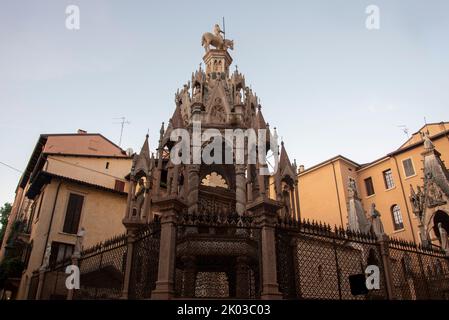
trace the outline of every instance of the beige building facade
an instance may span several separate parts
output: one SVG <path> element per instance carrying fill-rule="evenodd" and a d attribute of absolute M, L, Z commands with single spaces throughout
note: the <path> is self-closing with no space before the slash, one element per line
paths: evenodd
<path fill-rule="evenodd" d="M 89 134 L 80 130 L 77 134 L 59 134 L 41 135 L 38 141 L 25 171 L 17 187 L 15 200 L 0 254 L 0 259 L 4 258 L 12 244 L 7 244 L 15 224 L 20 226 L 16 240 L 24 246 L 21 252 L 25 267 L 17 293 L 19 299 L 26 297 L 30 276 L 43 264 L 45 252 L 51 250 L 50 263 L 54 264 L 72 255 L 78 232 L 83 228 L 85 232 L 83 247 L 87 248 L 107 239 L 125 232 L 122 220 L 126 205 L 128 183 L 125 177 L 129 172 L 131 165 L 131 158 L 120 148 L 100 134 Z"/>

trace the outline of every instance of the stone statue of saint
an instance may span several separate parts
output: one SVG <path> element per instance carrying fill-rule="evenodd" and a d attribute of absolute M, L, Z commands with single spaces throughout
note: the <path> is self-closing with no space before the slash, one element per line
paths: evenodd
<path fill-rule="evenodd" d="M 351 179 L 349 179 L 348 188 L 348 190 L 350 197 L 358 198 L 358 194 L 356 185 L 355 180 Z"/>
<path fill-rule="evenodd" d="M 198 83 L 197 85 L 195 85 L 193 93 L 193 101 L 196 102 L 200 102 L 201 100 L 201 87 Z"/>
<path fill-rule="evenodd" d="M 82 245 L 84 238 L 86 232 L 85 231 L 84 227 L 80 227 L 82 228 L 78 231 L 73 255 L 79 258 L 82 250 Z"/>
<path fill-rule="evenodd" d="M 139 186 L 139 189 L 136 193 L 134 197 L 134 201 L 135 205 L 134 206 L 133 215 L 139 217 L 143 205 L 145 194 L 145 190 L 146 190 L 143 178 L 140 178 L 138 182 Z"/>
<path fill-rule="evenodd" d="M 448 236 L 447 232 L 443 226 L 441 222 L 439 223 L 438 224 L 438 228 L 440 235 L 440 241 L 442 250 L 444 250 L 448 255 L 449 253 L 449 247 Z"/>
<path fill-rule="evenodd" d="M 223 32 L 218 24 L 215 24 L 214 28 L 213 29 L 213 34 L 216 36 L 221 38 L 222 39 L 224 38 L 220 35 L 225 33 Z"/>
<path fill-rule="evenodd" d="M 424 142 L 424 149 L 427 151 L 433 150 L 434 149 L 434 145 L 430 139 L 429 134 L 428 132 L 424 132 L 422 135 Z"/>
<path fill-rule="evenodd" d="M 422 221 L 424 210 L 425 196 L 420 186 L 417 186 L 417 190 L 416 194 L 415 192 L 412 185 L 410 183 L 410 201 L 412 205 L 413 209 L 413 213 L 417 216 L 421 223 L 424 221 Z"/>
<path fill-rule="evenodd" d="M 242 100 L 242 98 L 241 89 L 236 89 L 235 96 L 235 104 L 241 104 Z"/>
<path fill-rule="evenodd" d="M 44 270 L 48 268 L 50 263 L 51 249 L 51 244 L 48 244 L 46 248 L 44 256 L 43 263 L 41 267 L 41 270 Z"/>
<path fill-rule="evenodd" d="M 284 205 L 284 216 L 287 217 L 289 216 L 290 212 L 290 198 L 289 187 L 286 185 L 285 184 L 282 193 L 282 198 Z"/>
<path fill-rule="evenodd" d="M 372 226 L 373 232 L 377 235 L 375 236 L 380 236 L 384 234 L 384 230 L 382 222 L 380 218 L 380 213 L 376 208 L 375 203 L 372 203 L 371 206 L 370 215 L 372 219 Z"/>

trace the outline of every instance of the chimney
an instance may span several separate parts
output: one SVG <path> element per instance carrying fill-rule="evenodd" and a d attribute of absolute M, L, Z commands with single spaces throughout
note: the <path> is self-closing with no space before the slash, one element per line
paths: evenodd
<path fill-rule="evenodd" d="M 298 171 L 298 173 L 301 173 L 305 171 L 305 169 L 304 165 L 300 165 Z"/>
<path fill-rule="evenodd" d="M 77 134 L 87 134 L 87 131 L 80 129 L 78 129 L 77 132 Z"/>

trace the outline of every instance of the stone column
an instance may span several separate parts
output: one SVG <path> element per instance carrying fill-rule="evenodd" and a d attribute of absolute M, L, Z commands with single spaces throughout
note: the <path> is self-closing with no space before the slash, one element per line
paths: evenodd
<path fill-rule="evenodd" d="M 127 204 L 126 208 L 125 219 L 130 218 L 132 215 L 132 205 L 133 199 L 132 199 L 135 193 L 135 190 L 136 182 L 134 177 L 131 177 L 130 182 L 127 199 Z"/>
<path fill-rule="evenodd" d="M 247 203 L 251 203 L 253 200 L 253 187 L 252 189 L 253 185 L 252 182 L 248 182 L 247 185 Z"/>
<path fill-rule="evenodd" d="M 265 175 L 261 175 L 260 172 L 261 168 L 262 170 L 267 168 L 267 165 L 258 165 L 257 168 L 257 176 L 259 187 L 259 195 L 263 198 L 265 198 L 266 194 L 266 192 Z"/>
<path fill-rule="evenodd" d="M 171 195 L 176 195 L 178 194 L 178 190 L 179 174 L 179 165 L 175 165 L 173 171 L 173 177 L 171 189 Z"/>
<path fill-rule="evenodd" d="M 246 184 L 246 180 L 245 176 L 246 166 L 244 165 L 235 165 L 236 183 L 236 211 L 240 216 L 244 214 L 246 209 L 246 189 L 245 191 Z"/>
<path fill-rule="evenodd" d="M 124 275 L 124 279 L 122 293 L 121 299 L 129 299 L 129 290 L 131 275 L 133 258 L 134 254 L 133 253 L 134 249 L 135 237 L 135 229 L 132 228 L 128 230 L 127 235 L 127 252 L 125 270 Z"/>
<path fill-rule="evenodd" d="M 280 202 L 269 199 L 265 197 L 258 200 L 246 208 L 251 211 L 252 211 L 256 219 L 256 223 L 261 229 L 261 239 L 262 279 L 262 288 L 261 299 L 281 299 L 282 295 L 279 291 L 279 287 L 277 279 L 277 263 L 276 254 L 275 231 L 277 212 L 282 206 Z"/>
<path fill-rule="evenodd" d="M 189 165 L 188 168 L 188 185 L 189 189 L 187 198 L 189 214 L 197 211 L 198 207 L 198 197 L 199 181 L 199 177 L 200 165 Z"/>
<path fill-rule="evenodd" d="M 156 282 L 156 287 L 151 294 L 151 299 L 163 299 L 165 300 L 174 298 L 174 277 L 176 254 L 176 215 L 183 210 L 186 205 L 176 197 L 169 196 L 158 200 L 153 203 L 156 212 L 159 212 L 161 217 L 161 228 L 160 245 L 158 271 L 158 279 Z"/>
<path fill-rule="evenodd" d="M 378 242 L 380 246 L 380 248 L 385 276 L 385 281 L 388 299 L 392 300 L 395 299 L 394 293 L 393 290 L 394 284 L 392 275 L 392 271 L 390 258 L 389 251 L 389 237 L 385 234 L 381 234 L 383 235 L 378 236 Z"/>
<path fill-rule="evenodd" d="M 301 219 L 300 210 L 299 193 L 298 185 L 298 181 L 295 181 L 294 193 L 294 197 L 296 210 L 295 209 L 296 215 L 296 220 L 300 221 Z"/>
<path fill-rule="evenodd" d="M 150 214 L 151 196 L 151 192 L 150 188 L 151 184 L 149 178 L 150 180 L 151 176 L 146 178 L 145 185 L 145 196 L 141 211 L 141 220 L 145 222 L 153 220 Z"/>
<path fill-rule="evenodd" d="M 184 268 L 183 272 L 184 282 L 183 294 L 183 298 L 192 298 L 195 296 L 196 278 L 196 261 L 194 256 L 183 256 L 182 259 L 183 264 Z"/>
<path fill-rule="evenodd" d="M 244 256 L 239 256 L 241 257 L 237 257 L 236 266 L 236 298 L 241 299 L 246 299 L 250 298 L 249 295 L 249 261 L 248 257 Z"/>

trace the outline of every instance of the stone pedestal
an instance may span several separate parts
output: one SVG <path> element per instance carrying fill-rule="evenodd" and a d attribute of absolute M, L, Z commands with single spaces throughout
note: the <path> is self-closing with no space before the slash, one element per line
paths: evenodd
<path fill-rule="evenodd" d="M 151 299 L 172 299 L 174 296 L 174 274 L 176 255 L 176 221 L 177 213 L 182 212 L 186 206 L 184 202 L 173 196 L 168 196 L 153 202 L 153 206 L 156 212 L 160 213 L 161 219 L 161 230 L 158 273 L 158 279 L 156 282 L 156 287 L 151 294 Z"/>
<path fill-rule="evenodd" d="M 130 281 L 134 251 L 134 246 L 135 238 L 136 240 L 135 234 L 137 230 L 137 225 L 135 226 L 130 226 L 128 223 L 127 228 L 127 252 L 125 270 L 124 276 L 124 280 L 122 294 L 122 299 L 128 299 L 129 297 L 129 289 Z"/>
<path fill-rule="evenodd" d="M 275 228 L 277 217 L 277 211 L 283 206 L 280 202 L 269 199 L 265 197 L 262 197 L 247 206 L 247 210 L 253 212 L 257 224 L 261 229 L 261 249 L 262 269 L 262 288 L 261 299 L 281 299 L 282 295 L 279 291 L 279 287 L 277 279 L 277 266 L 275 236 Z"/>
<path fill-rule="evenodd" d="M 195 257 L 193 256 L 183 256 L 182 259 L 183 264 L 184 268 L 183 273 L 184 283 L 183 294 L 183 298 L 192 298 L 195 296 L 196 278 L 196 264 Z"/>
<path fill-rule="evenodd" d="M 246 299 L 250 298 L 249 295 L 249 259 L 244 256 L 240 256 L 242 257 L 237 257 L 236 266 L 236 298 L 242 299 Z"/>

